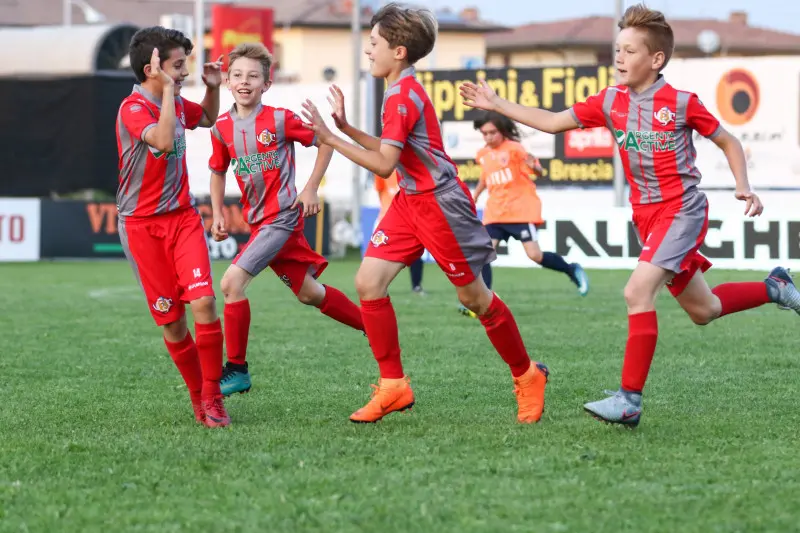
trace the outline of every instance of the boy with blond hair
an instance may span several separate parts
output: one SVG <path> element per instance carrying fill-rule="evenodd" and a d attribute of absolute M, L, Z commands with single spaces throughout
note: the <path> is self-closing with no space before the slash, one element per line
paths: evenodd
<path fill-rule="evenodd" d="M 251 237 L 222 277 L 221 286 L 224 298 L 224 324 L 228 361 L 222 374 L 221 389 L 224 396 L 250 391 L 251 379 L 246 358 L 251 316 L 246 289 L 255 276 L 268 266 L 289 287 L 301 303 L 318 308 L 324 314 L 358 331 L 364 330 L 359 308 L 336 288 L 321 284 L 317 280 L 328 265 L 328 261 L 310 247 L 304 235 L 304 218 L 318 214 L 321 205 L 317 192 L 333 152 L 330 147 L 320 146 L 314 168 L 303 191 L 298 195 L 295 184 L 295 141 L 308 148 L 315 144 L 315 136 L 292 111 L 262 104 L 262 96 L 270 87 L 271 54 L 262 43 L 244 43 L 229 53 L 228 86 L 235 100 L 233 107 L 219 117 L 211 130 L 213 152 L 208 165 L 212 171 L 210 190 L 213 214 L 212 235 L 215 240 L 223 240 L 228 237 L 223 211 L 226 172 L 230 166 L 242 194 L 243 215 L 251 230 Z"/>

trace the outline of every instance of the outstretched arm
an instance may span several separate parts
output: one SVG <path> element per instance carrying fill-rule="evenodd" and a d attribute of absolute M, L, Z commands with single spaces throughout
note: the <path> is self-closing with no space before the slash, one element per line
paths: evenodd
<path fill-rule="evenodd" d="M 384 178 L 388 178 L 395 168 L 400 157 L 401 149 L 395 146 L 378 141 L 377 149 L 363 147 L 351 144 L 333 133 L 324 122 L 317 108 L 309 99 L 303 105 L 304 109 L 303 113 L 304 117 L 308 122 L 304 125 L 315 132 L 318 145 L 327 145 L 347 158 L 367 170 Z"/>
<path fill-rule="evenodd" d="M 371 135 L 349 124 L 346 117 L 344 96 L 340 88 L 335 84 L 330 87 L 330 95 L 328 99 L 332 109 L 332 117 L 337 128 L 364 148 L 371 150 L 380 150 L 381 139 Z"/>
<path fill-rule="evenodd" d="M 554 134 L 573 129 L 579 128 L 580 124 L 576 121 L 571 112 L 567 110 L 556 113 L 542 109 L 524 106 L 501 98 L 491 89 L 485 80 L 480 80 L 478 84 L 466 82 L 460 86 L 460 93 L 466 105 L 474 108 L 497 112 L 511 119 L 543 132 Z"/>

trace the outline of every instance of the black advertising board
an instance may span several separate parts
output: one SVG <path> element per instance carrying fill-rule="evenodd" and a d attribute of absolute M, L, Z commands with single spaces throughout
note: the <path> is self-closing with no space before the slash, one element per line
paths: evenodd
<path fill-rule="evenodd" d="M 117 227 L 117 207 L 112 202 L 61 201 L 44 199 L 41 203 L 41 254 L 42 259 L 53 258 L 124 258 Z M 227 240 L 219 243 L 213 240 L 208 232 L 212 222 L 210 202 L 199 202 L 197 208 L 203 218 L 207 234 L 211 258 L 231 260 L 250 237 L 249 226 L 243 221 L 240 203 L 226 199 L 225 215 L 230 235 Z M 304 233 L 311 247 L 323 255 L 329 254 L 329 212 L 327 204 L 323 204 L 323 210 L 314 217 L 306 219 Z"/>
<path fill-rule="evenodd" d="M 449 70 L 417 71 L 417 78 L 425 89 L 432 102 L 442 126 L 442 134 L 446 152 L 458 164 L 460 177 L 469 184 L 475 184 L 480 176 L 480 168 L 474 160 L 477 151 L 484 145 L 480 133 L 473 128 L 473 121 L 485 112 L 465 106 L 457 88 L 464 82 L 484 79 L 502 97 L 514 102 L 555 112 L 563 111 L 614 83 L 613 69 L 605 66 L 580 66 L 576 67 L 502 68 L 474 70 Z M 521 126 L 522 143 L 529 152 L 540 159 L 545 174 L 537 178 L 537 185 L 552 186 L 611 186 L 613 182 L 613 161 L 614 139 L 610 132 L 602 128 L 587 130 L 576 130 L 553 136 Z M 381 108 L 385 84 L 383 80 L 376 80 L 375 117 L 375 132 L 381 132 Z"/>

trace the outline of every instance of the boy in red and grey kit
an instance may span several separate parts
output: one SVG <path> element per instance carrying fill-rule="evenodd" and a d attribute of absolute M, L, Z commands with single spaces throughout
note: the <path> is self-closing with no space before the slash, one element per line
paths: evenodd
<path fill-rule="evenodd" d="M 404 8 L 392 3 L 381 8 L 372 19 L 370 40 L 367 50 L 373 76 L 386 79 L 388 86 L 383 102 L 381 138 L 375 138 L 345 123 L 343 106 L 333 105 L 338 127 L 362 146 L 355 146 L 333 134 L 327 127 L 314 104 L 307 100 L 304 113 L 321 144 L 327 145 L 373 173 L 386 178 L 397 168 L 401 190 L 394 198 L 386 214 L 377 227 L 356 277 L 356 288 L 360 297 L 364 326 L 380 370 L 380 383 L 370 402 L 350 416 L 351 422 L 374 423 L 388 414 L 410 408 L 414 402 L 414 395 L 402 366 L 396 316 L 388 294 L 388 286 L 403 268 L 414 263 L 427 249 L 455 287 L 461 303 L 478 316 L 495 348 L 511 370 L 518 406 L 517 419 L 523 423 L 538 423 L 543 413 L 548 370 L 544 364 L 531 362 L 514 317 L 504 302 L 484 284 L 480 270 L 496 257 L 489 235 L 479 219 L 470 192 L 457 175 L 457 167 L 444 151 L 440 127 L 433 105 L 415 75 L 414 64 L 432 51 L 437 33 L 437 21 L 429 10 Z"/>
<path fill-rule="evenodd" d="M 181 84 L 188 75 L 187 56 L 192 50 L 192 43 L 180 31 L 151 26 L 138 31 L 131 40 L 130 49 L 131 66 L 139 82 L 121 104 L 117 120 L 117 138 L 119 154 L 119 185 L 117 195 L 120 239 L 125 253 L 145 294 L 149 309 L 157 325 L 163 327 L 165 344 L 188 387 L 196 420 L 209 427 L 228 426 L 230 419 L 224 407 L 220 390 L 223 342 L 222 328 L 216 310 L 207 242 L 201 219 L 189 190 L 185 150 L 185 130 L 212 126 L 219 113 L 220 61 L 204 65 L 203 79 L 208 89 L 201 106 L 180 97 Z M 188 302 L 195 320 L 196 342 L 188 330 L 184 307 Z"/>
<path fill-rule="evenodd" d="M 317 308 L 325 315 L 358 331 L 364 332 L 360 309 L 340 291 L 317 280 L 329 263 L 311 248 L 303 233 L 304 217 L 316 215 L 321 207 L 317 191 L 332 156 L 332 148 L 323 146 L 319 148 L 314 168 L 303 191 L 298 195 L 295 184 L 295 143 L 311 147 L 315 141 L 314 133 L 303 125 L 302 120 L 291 111 L 262 104 L 262 96 L 270 87 L 271 54 L 262 43 L 242 43 L 229 54 L 228 86 L 236 100 L 233 108 L 220 116 L 211 131 L 213 152 L 209 164 L 212 173 L 210 189 L 213 214 L 212 235 L 217 241 L 227 238 L 223 209 L 226 173 L 230 167 L 242 193 L 243 214 L 251 229 L 251 237 L 223 276 L 221 286 L 225 301 L 224 314 L 228 361 L 223 373 L 221 389 L 224 396 L 250 391 L 251 379 L 246 358 L 251 316 L 246 289 L 255 276 L 268 267 L 290 288 L 300 302 Z"/>
<path fill-rule="evenodd" d="M 692 136 L 694 131 L 710 139 L 724 151 L 735 179 L 735 198 L 746 203 L 745 214 L 752 217 L 760 215 L 763 209 L 760 199 L 750 189 L 745 158 L 740 142 L 725 130 L 694 93 L 678 90 L 669 85 L 660 72 L 666 66 L 674 47 L 674 33 L 662 14 L 640 5 L 629 7 L 620 22 L 615 61 L 620 85 L 608 88 L 565 111 L 556 113 L 526 107 L 498 98 L 486 83 L 461 85 L 461 94 L 469 106 L 496 111 L 538 130 L 555 133 L 577 128 L 607 127 L 615 136 L 630 189 L 634 223 L 643 246 L 639 261 L 625 288 L 629 330 L 619 391 L 604 399 L 585 404 L 584 409 L 599 420 L 631 426 L 639 425 L 642 409 L 642 393 L 656 347 L 658 332 L 655 304 L 656 295 L 666 285 L 679 304 L 696 324 L 703 325 L 723 316 L 774 302 L 781 308 L 800 312 L 800 295 L 787 271 L 779 266 L 762 282 L 726 283 L 710 289 L 703 274 L 712 264 L 698 252 L 708 230 L 708 200 L 698 188 L 701 176 L 696 164 Z"/>

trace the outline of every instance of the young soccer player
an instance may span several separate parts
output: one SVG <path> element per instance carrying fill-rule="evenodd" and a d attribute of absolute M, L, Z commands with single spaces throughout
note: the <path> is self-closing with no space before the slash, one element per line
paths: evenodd
<path fill-rule="evenodd" d="M 557 133 L 572 129 L 605 126 L 615 134 L 630 188 L 634 222 L 643 245 L 639 261 L 624 290 L 628 311 L 629 331 L 622 371 L 621 388 L 610 397 L 584 406 L 589 413 L 603 421 L 633 426 L 639 423 L 642 411 L 642 393 L 656 347 L 658 332 L 655 304 L 656 295 L 665 285 L 696 325 L 704 325 L 720 317 L 772 302 L 800 313 L 800 295 L 787 271 L 780 267 L 775 268 L 763 282 L 725 283 L 709 289 L 703 274 L 712 264 L 697 251 L 704 241 L 708 226 L 708 200 L 698 188 L 701 176 L 696 166 L 692 136 L 695 131 L 713 141 L 725 153 L 735 180 L 735 199 L 745 202 L 745 214 L 751 217 L 760 215 L 763 209 L 760 199 L 750 188 L 744 154 L 740 142 L 720 125 L 694 93 L 678 90 L 669 85 L 660 73 L 670 59 L 674 45 L 673 31 L 661 13 L 637 4 L 627 9 L 619 24 L 615 62 L 620 85 L 608 88 L 565 111 L 557 113 L 522 106 L 499 98 L 486 83 L 461 85 L 461 93 L 468 105 L 498 112 L 541 131 Z"/>
<path fill-rule="evenodd" d="M 329 145 L 354 162 L 385 178 L 397 168 L 401 188 L 371 239 L 371 244 L 356 276 L 356 287 L 360 297 L 365 328 L 382 377 L 371 400 L 349 418 L 354 422 L 376 422 L 388 414 L 410 408 L 414 403 L 414 395 L 402 367 L 396 316 L 386 289 L 406 264 L 411 265 L 427 249 L 456 288 L 460 301 L 478 314 L 493 345 L 511 369 L 518 405 L 518 421 L 526 423 L 538 422 L 542 416 L 548 370 L 541 362 L 532 364 L 513 316 L 505 303 L 487 288 L 480 276 L 481 267 L 497 257 L 488 234 L 478 218 L 470 193 L 457 174 L 457 167 L 444 151 L 440 128 L 433 105 L 416 77 L 413 65 L 432 51 L 437 33 L 437 21 L 429 10 L 405 8 L 391 2 L 381 8 L 371 20 L 372 29 L 367 50 L 372 74 L 389 82 L 383 102 L 381 138 L 372 137 L 348 124 L 342 124 L 342 131 L 362 146 L 356 146 L 335 135 L 328 129 L 314 104 L 306 100 L 304 114 L 320 143 Z"/>
<path fill-rule="evenodd" d="M 542 252 L 538 244 L 536 226 L 543 224 L 541 202 L 537 194 L 535 185 L 529 176 L 534 172 L 541 174 L 542 168 L 537 159 L 526 152 L 519 140 L 520 134 L 514 122 L 499 113 L 489 112 L 474 121 L 474 127 L 482 133 L 486 145 L 477 154 L 476 159 L 482 170 L 479 182 L 473 194 L 476 203 L 483 191 L 488 190 L 489 196 L 484 212 L 483 222 L 487 229 L 495 249 L 499 242 L 513 237 L 522 243 L 526 253 L 531 260 L 545 268 L 566 274 L 578 288 L 579 294 L 585 296 L 589 289 L 589 279 L 579 263 L 568 264 L 560 255 L 552 252 Z"/>
<path fill-rule="evenodd" d="M 202 222 L 189 190 L 185 152 L 185 130 L 211 126 L 217 118 L 219 107 L 220 61 L 205 64 L 203 78 L 207 88 L 201 106 L 180 97 L 181 84 L 188 75 L 187 56 L 192 50 L 192 42 L 178 31 L 156 26 L 139 30 L 130 42 L 130 62 L 139 84 L 134 86 L 132 94 L 123 100 L 117 119 L 117 139 L 119 154 L 119 185 L 117 195 L 119 215 L 119 232 L 124 251 L 145 294 L 150 311 L 157 325 L 164 327 L 164 343 L 187 385 L 197 421 L 209 427 L 227 426 L 230 422 L 220 393 L 223 341 L 222 329 L 216 310 L 208 248 Z M 188 330 L 184 304 L 188 302 L 195 320 L 196 343 Z"/>
<path fill-rule="evenodd" d="M 224 314 L 228 362 L 222 376 L 222 394 L 245 393 L 252 387 L 246 356 L 251 315 L 246 290 L 252 279 L 268 266 L 292 291 L 300 302 L 317 308 L 324 314 L 363 333 L 364 329 L 359 308 L 336 288 L 320 284 L 317 279 L 329 262 L 311 248 L 304 235 L 304 217 L 317 215 L 320 205 L 317 191 L 332 156 L 332 148 L 323 145 L 319 148 L 313 171 L 303 191 L 298 195 L 295 184 L 294 143 L 298 142 L 307 147 L 315 144 L 314 133 L 303 125 L 299 116 L 286 109 L 262 105 L 261 98 L 270 86 L 271 55 L 262 43 L 246 43 L 238 46 L 229 54 L 228 85 L 236 102 L 231 110 L 221 115 L 211 130 L 213 152 L 209 164 L 212 173 L 210 186 L 213 215 L 212 236 L 217 240 L 228 238 L 223 213 L 226 172 L 230 165 L 242 193 L 243 214 L 251 229 L 251 237 L 223 276 L 221 286 L 225 301 Z"/>
<path fill-rule="evenodd" d="M 397 173 L 395 170 L 389 177 L 385 179 L 379 176 L 375 175 L 375 186 L 378 193 L 381 206 L 373 230 L 378 226 L 388 210 L 394 197 L 400 189 L 398 183 Z M 424 265 L 422 257 L 410 265 L 409 270 L 411 280 L 412 292 L 422 295 L 425 294 L 422 284 Z M 331 89 L 334 98 L 331 102 L 340 102 L 337 104 L 344 111 L 344 104 L 343 95 L 338 87 L 334 86 Z"/>
<path fill-rule="evenodd" d="M 537 225 L 542 225 L 541 202 L 530 176 L 534 173 L 541 174 L 542 168 L 537 158 L 527 153 L 519 141 L 521 136 L 514 122 L 499 113 L 488 112 L 473 121 L 474 128 L 482 133 L 486 145 L 477 152 L 476 159 L 482 170 L 480 178 L 473 195 L 476 202 L 486 189 L 489 193 L 489 198 L 484 209 L 483 220 L 495 248 L 501 242 L 514 238 L 521 242 L 526 253 L 531 260 L 545 268 L 564 273 L 578 288 L 579 294 L 585 296 L 589 289 L 588 277 L 579 263 L 568 264 L 559 254 L 541 251 L 537 238 Z M 490 264 L 485 266 L 483 274 L 487 286 L 491 288 L 492 273 Z M 458 311 L 467 316 L 476 316 L 462 305 Z"/>

